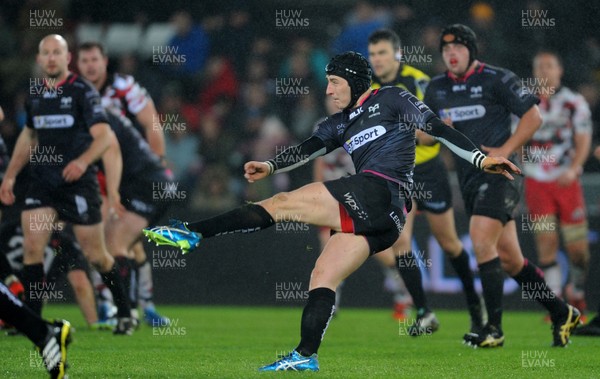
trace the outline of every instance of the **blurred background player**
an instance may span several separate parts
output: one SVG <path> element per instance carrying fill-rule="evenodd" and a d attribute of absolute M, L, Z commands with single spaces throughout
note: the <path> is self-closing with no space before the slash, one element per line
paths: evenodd
<path fill-rule="evenodd" d="M 165 144 L 164 135 L 160 125 L 160 120 L 153 102 L 146 90 L 129 75 L 122 75 L 118 73 L 108 74 L 108 58 L 102 44 L 95 42 L 85 42 L 79 46 L 77 65 L 80 73 L 95 86 L 102 96 L 102 104 L 107 110 L 111 110 L 128 118 L 148 142 L 151 149 L 160 159 L 163 165 L 165 164 Z M 144 320 L 150 325 L 154 325 L 163 321 L 168 322 L 167 318 L 161 316 L 156 310 L 152 300 L 153 284 L 151 266 L 148 260 L 141 241 L 137 241 L 131 248 L 134 258 L 120 258 L 124 267 L 133 271 L 133 275 L 126 274 L 136 282 L 137 293 L 130 294 L 134 301 L 139 300 L 139 304 L 144 313 Z M 102 284 L 96 281 L 96 285 L 102 288 Z M 106 308 L 107 304 L 102 304 L 101 308 Z M 134 308 L 134 316 L 136 313 L 137 304 Z"/>
<path fill-rule="evenodd" d="M 314 168 L 314 181 L 321 182 L 337 179 L 355 173 L 351 157 L 347 154 L 343 148 L 339 148 L 324 156 L 315 159 Z M 395 319 L 402 320 L 406 319 L 406 309 L 410 303 L 410 298 L 396 269 L 393 262 L 391 267 L 382 265 L 385 279 L 383 288 L 393 293 L 394 301 L 394 311 L 393 316 Z M 322 226 L 319 230 L 319 237 L 322 249 L 329 239 L 331 230 Z M 325 109 L 328 115 L 336 114 L 338 110 L 330 96 L 325 97 Z M 340 306 L 343 282 L 336 289 L 336 314 L 340 311 Z"/>
<path fill-rule="evenodd" d="M 106 120 L 97 91 L 76 75 L 69 72 L 68 67 L 71 58 L 66 41 L 59 35 L 48 35 L 40 42 L 37 62 L 43 73 L 43 83 L 36 83 L 31 87 L 26 104 L 27 116 L 26 126 L 20 134 L 0 188 L 0 198 L 4 204 L 10 205 L 15 202 L 14 187 L 16 176 L 27 163 L 31 163 L 30 185 L 25 200 L 25 210 L 22 214 L 22 224 L 24 236 L 24 255 L 23 282 L 25 289 L 25 299 L 35 312 L 41 315 L 42 301 L 32 301 L 29 295 L 32 288 L 43 289 L 43 255 L 55 223 L 61 220 L 72 223 L 75 236 L 86 256 L 102 275 L 105 282 L 111 290 L 117 306 L 119 320 L 114 334 L 130 334 L 132 329 L 131 314 L 123 284 L 118 274 L 119 266 L 106 250 L 100 210 L 100 197 L 93 163 L 101 157 L 115 139 Z"/>
<path fill-rule="evenodd" d="M 560 84 L 564 69 L 560 58 L 555 52 L 539 51 L 533 59 L 533 72 L 537 88 L 532 89 L 540 98 L 540 107 L 543 123 L 523 149 L 523 170 L 525 177 L 525 199 L 532 221 L 537 223 L 534 229 L 540 267 L 549 286 L 558 296 L 562 296 L 563 282 L 561 268 L 557 261 L 559 246 L 559 226 L 565 248 L 571 263 L 570 268 L 569 283 L 566 288 L 566 300 L 583 312 L 586 308 L 584 287 L 589 257 L 588 231 L 584 198 L 580 180 L 584 164 L 590 152 L 592 135 L 592 123 L 590 109 L 583 96 Z"/>
<path fill-rule="evenodd" d="M 45 366 L 50 375 L 50 378 L 56 379 L 60 379 L 65 377 L 67 366 L 67 349 L 71 339 L 71 327 L 69 322 L 65 320 L 56 320 L 52 322 L 46 322 L 36 313 L 31 310 L 20 300 L 11 293 L 6 286 L 0 283 L 0 318 L 15 326 L 15 328 L 27 336 L 28 339 L 33 342 L 42 357 Z"/>
<path fill-rule="evenodd" d="M 157 222 L 167 209 L 178 190 L 160 159 L 150 148 L 148 143 L 133 126 L 130 120 L 121 114 L 115 114 L 115 109 L 106 109 L 109 123 L 117 139 L 122 151 L 122 179 L 117 190 L 122 203 L 118 210 L 111 210 L 107 205 L 103 205 L 103 218 L 105 219 L 107 247 L 115 256 L 126 257 L 128 252 L 134 244 L 138 243 L 142 235 L 141 230 L 152 223 Z M 163 317 L 151 319 L 151 326 L 167 326 L 170 320 Z M 131 283 L 129 272 L 121 271 L 124 282 Z M 109 178 L 107 177 L 107 191 L 109 188 Z M 154 201 L 158 197 L 163 201 Z M 160 190 L 154 188 L 159 186 Z"/>
<path fill-rule="evenodd" d="M 440 157 L 440 143 L 417 128 L 416 133 L 417 143 L 415 152 L 414 185 L 412 189 L 413 197 L 413 209 L 407 216 L 405 226 L 397 243 L 390 249 L 375 256 L 384 266 L 398 270 L 411 296 L 417 312 L 415 322 L 409 329 L 409 334 L 415 336 L 437 330 L 439 323 L 435 315 L 429 308 L 423 287 L 420 263 L 412 250 L 412 233 L 414 221 L 417 211 L 424 211 L 434 236 L 449 259 L 460 279 L 466 296 L 471 320 L 471 331 L 478 331 L 482 326 L 482 320 L 480 299 L 475 290 L 473 274 L 469 265 L 469 257 L 456 233 L 452 203 L 452 196 L 446 167 Z M 374 71 L 372 88 L 376 89 L 386 86 L 395 86 L 409 91 L 422 101 L 430 78 L 423 72 L 403 62 L 400 37 L 390 29 L 380 29 L 371 34 L 369 38 L 369 59 Z"/>
<path fill-rule="evenodd" d="M 542 123 L 536 97 L 524 92 L 519 78 L 508 70 L 488 65 L 477 60 L 476 34 L 468 27 L 460 23 L 445 27 L 440 37 L 439 48 L 448 71 L 433 78 L 426 91 L 425 103 L 456 129 L 464 133 L 479 147 L 491 155 L 514 159 L 514 153 L 530 139 Z M 553 325 L 553 346 L 566 346 L 571 329 L 579 324 L 580 312 L 575 308 L 566 304 L 548 288 L 540 269 L 523 257 L 519 243 L 513 213 L 519 201 L 519 191 L 514 181 L 498 180 L 493 176 L 473 169 L 458 159 L 457 171 L 465 207 L 470 219 L 469 230 L 478 264 L 488 318 L 487 323 L 479 333 L 467 333 L 464 337 L 464 342 L 475 347 L 495 347 L 504 345 L 504 336 L 501 325 L 504 270 L 519 283 L 522 291 L 526 291 L 550 312 Z M 515 132 L 511 135 L 511 112 L 520 118 Z"/>

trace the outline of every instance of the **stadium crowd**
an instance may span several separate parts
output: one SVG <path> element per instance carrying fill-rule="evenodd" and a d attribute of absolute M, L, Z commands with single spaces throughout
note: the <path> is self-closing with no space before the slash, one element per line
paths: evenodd
<path fill-rule="evenodd" d="M 259 2 L 235 2 L 223 10 L 214 5 L 177 2 L 171 5 L 133 2 L 117 6 L 122 12 L 107 14 L 97 1 L 8 1 L 0 12 L 3 66 L 0 70 L 0 102 L 7 116 L 0 130 L 10 149 L 25 121 L 23 104 L 33 72 L 37 42 L 49 32 L 61 31 L 73 52 L 82 41 L 77 39 L 77 29 L 83 25 L 97 23 L 107 26 L 111 21 L 138 24 L 147 29 L 153 22 L 169 22 L 174 34 L 164 46 L 156 46 L 153 56 L 132 51 L 114 55 L 108 46 L 109 70 L 132 75 L 152 96 L 159 114 L 157 124 L 165 131 L 167 160 L 178 184 L 187 190 L 189 205 L 196 210 L 212 213 L 232 206 L 244 200 L 258 200 L 279 191 L 297 187 L 309 181 L 310 169 L 282 175 L 249 187 L 239 174 L 245 161 L 252 159 L 263 160 L 309 136 L 317 120 L 324 114 L 323 101 L 326 82 L 323 69 L 330 56 L 348 50 L 355 50 L 367 56 L 367 39 L 370 33 L 381 27 L 390 27 L 400 35 L 407 63 L 432 76 L 445 70 L 438 49 L 438 40 L 442 25 L 458 20 L 471 26 L 478 36 L 481 61 L 509 68 L 526 82 L 531 76 L 531 58 L 538 47 L 552 48 L 563 56 L 565 67 L 564 84 L 582 93 L 590 105 L 597 131 L 600 114 L 600 40 L 591 26 L 581 22 L 574 24 L 568 20 L 592 18 L 595 11 L 584 6 L 567 9 L 554 6 L 553 2 L 529 1 L 519 6 L 505 7 L 496 2 L 471 2 L 459 9 L 425 3 L 376 1 L 340 2 L 348 7 L 306 6 L 289 7 L 274 3 L 259 7 Z M 31 26 L 32 8 L 52 19 L 61 21 L 56 27 Z M 585 170 L 598 171 L 597 161 L 590 158 Z M 174 59 L 157 59 L 157 55 L 169 55 Z M 594 132 L 594 146 L 598 145 L 598 135 Z M 457 18 L 467 13 L 469 20 Z M 562 38 L 569 33 L 574 38 Z"/>

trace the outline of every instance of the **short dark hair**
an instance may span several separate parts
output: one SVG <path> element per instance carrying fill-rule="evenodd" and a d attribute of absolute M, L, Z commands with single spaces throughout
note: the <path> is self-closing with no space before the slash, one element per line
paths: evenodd
<path fill-rule="evenodd" d="M 381 41 L 387 41 L 391 43 L 394 51 L 396 51 L 401 48 L 401 42 L 400 38 L 393 30 L 389 29 L 379 29 L 370 34 L 368 41 L 369 44 L 375 44 Z"/>
<path fill-rule="evenodd" d="M 562 59 L 558 52 L 554 50 L 546 48 L 542 48 L 537 51 L 533 58 L 534 60 L 538 57 L 542 55 L 550 55 L 555 57 L 560 67 L 564 67 Z"/>
<path fill-rule="evenodd" d="M 94 41 L 89 41 L 83 43 L 79 45 L 79 51 L 88 51 L 97 48 L 100 52 L 102 56 L 106 56 L 106 54 L 104 46 L 102 43 Z"/>

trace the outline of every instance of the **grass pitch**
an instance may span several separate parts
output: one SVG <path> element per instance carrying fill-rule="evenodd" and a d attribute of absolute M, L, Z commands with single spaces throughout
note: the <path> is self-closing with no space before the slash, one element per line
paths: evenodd
<path fill-rule="evenodd" d="M 505 347 L 490 350 L 469 348 L 461 344 L 461 337 L 469 326 L 466 312 L 442 311 L 436 312 L 441 324 L 440 330 L 433 334 L 416 338 L 406 335 L 404 324 L 392 319 L 390 310 L 342 308 L 339 314 L 331 323 L 319 352 L 320 373 L 258 373 L 257 368 L 275 360 L 277 355 L 293 349 L 299 340 L 299 323 L 302 307 L 256 308 L 238 307 L 163 306 L 158 309 L 173 320 L 170 326 L 161 328 L 144 325 L 131 337 L 113 336 L 110 332 L 88 330 L 76 305 L 48 305 L 44 317 L 69 319 L 76 329 L 69 351 L 69 378 L 264 378 L 280 376 L 335 378 L 600 378 L 600 338 L 575 337 L 566 349 L 551 348 L 551 328 L 542 321 L 543 313 L 504 312 Z M 38 378 L 46 376 L 42 363 L 32 348 L 32 344 L 23 337 L 10 337 L 2 335 L 0 339 L 0 378 Z"/>

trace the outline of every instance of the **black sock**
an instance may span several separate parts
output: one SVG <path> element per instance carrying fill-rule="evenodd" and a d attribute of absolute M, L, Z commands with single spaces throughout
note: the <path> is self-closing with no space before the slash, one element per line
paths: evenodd
<path fill-rule="evenodd" d="M 41 316 L 43 303 L 43 299 L 45 296 L 44 274 L 43 263 L 38 264 L 24 265 L 22 272 L 22 283 L 25 289 L 25 303 L 33 312 L 39 316 Z"/>
<path fill-rule="evenodd" d="M 119 318 L 126 317 L 131 317 L 131 310 L 127 295 L 125 290 L 125 286 L 122 278 L 120 274 L 120 269 L 117 259 L 110 271 L 100 274 L 104 283 L 110 290 L 113 296 L 114 302 L 117 308 L 117 315 Z"/>
<path fill-rule="evenodd" d="M 301 340 L 296 350 L 301 355 L 307 357 L 317 352 L 321 342 L 335 309 L 335 292 L 327 288 L 317 288 L 310 291 L 308 295 L 308 302 L 303 311 L 301 323 Z"/>
<path fill-rule="evenodd" d="M 552 320 L 555 321 L 564 315 L 568 310 L 565 303 L 556 296 L 556 294 L 550 290 L 544 279 L 542 270 L 526 259 L 525 258 L 523 268 L 518 274 L 513 277 L 520 286 L 522 291 L 525 292 L 528 299 L 535 299 L 550 312 Z"/>
<path fill-rule="evenodd" d="M 479 264 L 479 269 L 483 291 L 483 295 L 488 315 L 488 324 L 501 329 L 503 295 L 504 273 L 501 267 L 500 259 L 497 257 L 489 261 L 481 264 Z"/>
<path fill-rule="evenodd" d="M 262 206 L 254 204 L 248 204 L 225 213 L 208 219 L 190 223 L 186 226 L 192 231 L 202 233 L 203 238 L 207 238 L 223 234 L 238 233 L 236 232 L 247 233 L 258 231 L 269 227 L 275 224 L 275 222 L 268 212 Z"/>
<path fill-rule="evenodd" d="M 465 250 L 463 249 L 460 254 L 456 257 L 448 259 L 450 262 L 461 281 L 466 298 L 468 307 L 472 320 L 481 324 L 481 305 L 479 297 L 475 289 L 474 280 L 474 276 L 469 265 L 469 257 Z M 447 257 L 451 257 L 448 253 Z"/>
<path fill-rule="evenodd" d="M 428 310 L 427 301 L 423 287 L 421 271 L 417 260 L 416 260 L 412 251 L 411 251 L 404 255 L 396 258 L 397 266 L 398 271 L 404 282 L 407 289 L 413 300 L 414 305 L 419 312 L 424 314 Z"/>
<path fill-rule="evenodd" d="M 132 310 L 133 309 L 137 309 L 138 301 L 138 276 L 139 274 L 138 269 L 138 265 L 135 259 L 128 259 L 128 262 L 130 269 L 129 288 L 128 292 Z"/>
<path fill-rule="evenodd" d="M 45 339 L 49 330 L 46 322 L 42 320 L 39 316 L 26 306 L 11 293 L 7 287 L 0 283 L 0 319 L 15 327 L 18 330 L 25 334 L 36 346 L 41 346 Z"/>
<path fill-rule="evenodd" d="M 134 260 L 124 257 L 114 257 L 115 261 L 118 268 L 118 272 L 124 287 L 125 292 L 132 308 L 134 303 L 132 299 L 132 276 L 133 266 L 136 264 L 131 265 Z"/>

